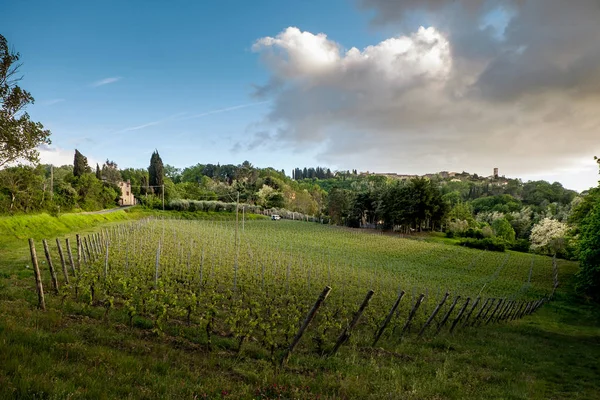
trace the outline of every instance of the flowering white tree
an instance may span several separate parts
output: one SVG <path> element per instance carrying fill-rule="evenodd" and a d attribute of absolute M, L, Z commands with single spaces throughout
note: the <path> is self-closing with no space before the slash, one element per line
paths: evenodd
<path fill-rule="evenodd" d="M 567 224 L 550 218 L 544 218 L 533 227 L 531 234 L 531 249 L 537 252 L 549 254 L 555 254 L 565 248 L 565 237 L 569 229 Z"/>

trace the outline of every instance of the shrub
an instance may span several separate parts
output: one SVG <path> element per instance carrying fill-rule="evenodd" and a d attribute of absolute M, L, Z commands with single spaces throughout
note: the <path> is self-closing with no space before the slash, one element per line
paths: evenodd
<path fill-rule="evenodd" d="M 510 243 L 509 242 L 508 248 L 511 250 L 522 252 L 529 252 L 530 248 L 530 242 L 526 239 L 518 239 L 514 241 Z"/>
<path fill-rule="evenodd" d="M 479 239 L 483 239 L 485 237 L 480 229 L 473 228 L 469 228 L 464 232 L 463 236 L 469 238 Z"/>
<path fill-rule="evenodd" d="M 495 238 L 491 238 L 477 239 L 468 238 L 466 239 L 462 239 L 458 244 L 462 246 L 484 250 L 503 252 L 506 250 L 506 244 L 503 240 Z"/>

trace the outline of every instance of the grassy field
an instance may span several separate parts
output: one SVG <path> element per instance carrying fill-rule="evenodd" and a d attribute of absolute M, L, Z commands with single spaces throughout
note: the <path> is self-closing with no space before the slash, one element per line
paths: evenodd
<path fill-rule="evenodd" d="M 400 310 L 402 315 L 407 314 L 416 294 L 427 294 L 418 327 L 445 291 L 465 297 L 490 296 L 519 299 L 537 298 L 548 293 L 552 284 L 551 259 L 527 254 L 482 252 L 441 243 L 411 240 L 293 221 L 250 221 L 240 231 L 240 247 L 236 249 L 234 224 L 226 221 L 164 221 L 125 223 L 116 216 L 114 221 L 90 230 L 109 229 L 118 240 L 109 246 L 110 276 L 119 282 L 143 279 L 151 281 L 155 271 L 156 249 L 160 241 L 161 293 L 179 293 L 176 277 L 221 294 L 228 308 L 216 308 L 223 321 L 215 323 L 211 347 L 203 330 L 204 310 L 195 310 L 189 328 L 175 306 L 165 325 L 158 330 L 151 311 L 135 316 L 131 328 L 125 306 L 118 299 L 108 315 L 102 297 L 95 302 L 73 298 L 74 285 L 61 284 L 61 296 L 47 294 L 48 312 L 37 311 L 33 275 L 26 241 L 18 238 L 18 228 L 0 240 L 0 398 L 371 398 L 375 399 L 504 398 L 598 398 L 600 391 L 600 313 L 596 307 L 580 303 L 571 290 L 576 263 L 559 261 L 560 287 L 553 301 L 523 320 L 469 328 L 426 338 L 387 336 L 375 349 L 369 345 L 373 324 L 385 313 L 400 289 L 407 291 Z M 333 288 L 329 299 L 285 369 L 275 366 L 255 331 L 239 350 L 234 321 L 226 322 L 232 299 L 227 297 L 234 279 L 238 290 L 253 299 L 271 302 L 274 308 L 286 306 L 274 302 L 287 295 L 307 309 L 325 284 Z M 335 357 L 321 357 L 316 339 L 325 338 L 329 346 L 369 288 L 376 291 L 359 330 Z M 68 228 L 42 231 L 30 223 L 30 237 L 74 236 Z M 323 336 L 318 334 L 326 316 L 335 316 L 335 329 Z M 102 275 L 103 260 L 91 265 L 89 270 Z M 157 297 L 157 292 L 148 291 L 147 302 Z M 126 294 L 119 285 L 111 293 Z M 51 288 L 46 270 L 45 288 Z M 198 281 L 201 268 L 205 277 Z M 85 233 L 79 224 L 76 232 Z M 7 222 L 0 221 L 3 232 Z M 16 220 L 10 226 L 22 226 Z"/>

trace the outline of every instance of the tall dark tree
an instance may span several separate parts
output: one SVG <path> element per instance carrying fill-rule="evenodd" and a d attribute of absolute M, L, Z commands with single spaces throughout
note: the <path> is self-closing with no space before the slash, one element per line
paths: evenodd
<path fill-rule="evenodd" d="M 77 177 L 81 176 L 87 172 L 89 171 L 88 160 L 87 162 L 87 157 L 83 156 L 76 148 L 74 158 L 74 164 L 73 175 Z"/>
<path fill-rule="evenodd" d="M 154 193 L 158 194 L 158 195 L 162 194 L 162 190 L 164 183 L 164 168 L 162 160 L 159 155 L 158 151 L 156 150 L 152 154 L 148 170 L 149 174 L 149 184 L 151 187 L 154 186 Z"/>
<path fill-rule="evenodd" d="M 101 172 L 101 176 L 107 181 L 111 183 L 116 184 L 123 179 L 116 163 L 116 162 L 108 160 L 103 164 Z"/>
<path fill-rule="evenodd" d="M 6 38 L 0 34 L 0 167 L 20 159 L 32 162 L 39 162 L 38 146 L 44 144 L 50 144 L 50 131 L 43 128 L 41 123 L 31 121 L 28 113 L 24 111 L 27 105 L 35 101 L 30 93 L 20 88 L 17 84 L 21 78 L 18 74 L 20 54 L 10 51 Z"/>
<path fill-rule="evenodd" d="M 98 162 L 96 166 L 96 171 L 95 173 L 96 177 L 98 180 L 102 180 L 102 175 Z"/>

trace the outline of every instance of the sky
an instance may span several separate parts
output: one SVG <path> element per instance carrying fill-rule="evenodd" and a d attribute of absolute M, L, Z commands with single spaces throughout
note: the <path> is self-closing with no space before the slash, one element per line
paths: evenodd
<path fill-rule="evenodd" d="M 465 171 L 486 176 L 497 166 L 501 175 L 529 180 L 560 181 L 565 187 L 581 191 L 598 184 L 598 166 L 592 158 L 600 153 L 600 0 L 341 0 L 285 2 L 271 0 L 239 1 L 28 1 L 5 3 L 0 18 L 0 32 L 21 56 L 22 87 L 32 93 L 36 101 L 26 111 L 52 132 L 52 144 L 40 149 L 42 163 L 71 164 L 75 147 L 88 157 L 92 165 L 111 159 L 121 167 L 147 168 L 152 152 L 157 148 L 164 163 L 182 168 L 200 163 L 240 164 L 246 159 L 256 166 L 290 170 L 296 167 L 324 166 L 336 170 L 354 169 L 382 173 L 421 174 L 443 171 Z"/>

